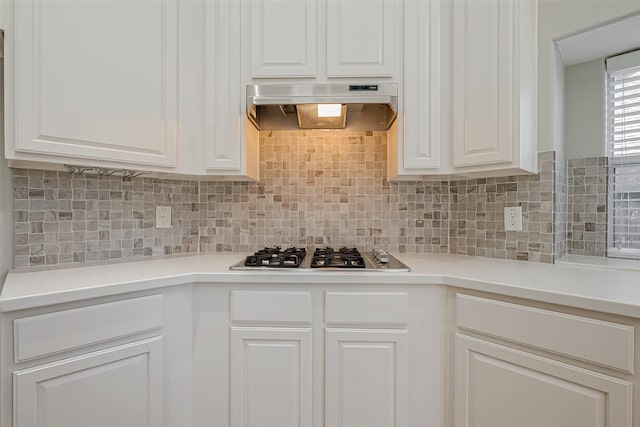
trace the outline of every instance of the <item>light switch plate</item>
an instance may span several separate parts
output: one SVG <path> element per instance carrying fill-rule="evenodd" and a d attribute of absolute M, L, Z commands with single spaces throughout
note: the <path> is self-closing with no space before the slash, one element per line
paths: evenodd
<path fill-rule="evenodd" d="M 522 231 L 522 207 L 504 207 L 504 221 L 505 231 Z"/>
<path fill-rule="evenodd" d="M 156 206 L 156 228 L 171 228 L 171 206 Z"/>

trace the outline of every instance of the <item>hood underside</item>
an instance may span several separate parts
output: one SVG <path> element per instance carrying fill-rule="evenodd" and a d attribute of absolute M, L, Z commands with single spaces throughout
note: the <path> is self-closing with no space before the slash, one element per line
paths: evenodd
<path fill-rule="evenodd" d="M 397 115 L 397 84 L 384 83 L 386 84 L 356 84 L 292 85 L 247 85 L 247 117 L 258 130 L 336 129 L 363 131 L 387 130 L 393 123 Z"/>

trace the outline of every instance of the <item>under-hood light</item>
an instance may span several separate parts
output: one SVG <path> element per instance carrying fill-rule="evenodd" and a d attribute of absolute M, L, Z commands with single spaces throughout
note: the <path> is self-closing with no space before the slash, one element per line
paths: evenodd
<path fill-rule="evenodd" d="M 317 104 L 317 113 L 318 117 L 340 117 L 342 114 L 342 104 Z"/>
<path fill-rule="evenodd" d="M 346 124 L 347 105 L 341 104 L 302 104 L 296 106 L 298 120 L 299 129 L 344 129 Z M 320 109 L 321 105 L 333 107 L 333 106 L 337 107 L 337 112 L 335 115 L 333 111 L 325 111 L 323 116 L 320 113 Z"/>

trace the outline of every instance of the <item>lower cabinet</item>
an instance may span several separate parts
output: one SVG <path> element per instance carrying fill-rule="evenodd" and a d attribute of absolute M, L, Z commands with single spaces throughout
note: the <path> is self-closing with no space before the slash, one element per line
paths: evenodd
<path fill-rule="evenodd" d="M 231 427 L 311 427 L 313 423 L 312 413 L 313 391 L 312 328 L 232 327 L 230 357 L 231 394 L 230 398 L 231 414 Z M 326 410 L 325 427 L 403 427 L 408 425 L 408 369 L 409 355 L 407 330 L 366 330 L 327 328 L 325 347 L 325 376 Z"/>
<path fill-rule="evenodd" d="M 310 328 L 231 327 L 231 427 L 312 427 L 312 336 Z"/>
<path fill-rule="evenodd" d="M 444 297 L 443 288 L 417 289 L 342 284 L 290 289 L 239 287 L 202 289 L 202 314 L 199 318 L 196 345 L 195 371 L 205 372 L 208 377 L 195 381 L 194 390 L 207 405 L 195 403 L 195 425 L 223 427 L 443 427 L 444 400 L 440 392 L 443 382 L 444 360 L 436 355 L 444 345 L 443 312 L 437 305 Z M 206 301 L 217 301 L 215 308 Z M 413 377 L 408 376 L 411 365 Z"/>
<path fill-rule="evenodd" d="M 163 337 L 156 337 L 21 370 L 15 371 L 13 375 L 14 388 L 14 427 L 32 427 L 36 426 L 57 427 L 82 426 L 103 427 L 125 426 L 130 427 L 160 427 L 164 425 L 163 392 Z"/>
<path fill-rule="evenodd" d="M 632 427 L 632 384 L 612 377 L 486 341 L 457 334 L 456 339 L 455 427 L 514 427 Z"/>
<path fill-rule="evenodd" d="M 326 333 L 325 387 L 326 393 L 326 417 L 325 426 L 346 427 L 366 426 L 371 427 L 395 427 L 408 426 L 408 370 L 409 356 L 407 330 L 364 330 L 327 328 Z"/>
<path fill-rule="evenodd" d="M 625 323 L 625 319 L 601 319 L 589 317 L 584 314 L 566 313 L 549 306 L 539 307 L 460 293 L 455 296 L 457 332 L 454 336 L 454 383 L 453 387 L 454 427 L 637 427 L 639 422 L 633 423 L 634 401 L 632 397 L 633 388 L 637 381 L 634 377 L 634 326 Z"/>

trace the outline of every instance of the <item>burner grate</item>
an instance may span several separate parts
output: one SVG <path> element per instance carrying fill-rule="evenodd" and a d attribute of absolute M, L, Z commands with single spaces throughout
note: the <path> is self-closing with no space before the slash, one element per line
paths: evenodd
<path fill-rule="evenodd" d="M 274 247 L 270 248 L 265 248 L 258 251 L 253 255 L 246 257 L 244 265 L 248 267 L 262 267 L 285 268 L 295 268 L 299 267 L 306 254 L 306 249 L 293 247 L 283 250 L 279 247 Z"/>
<path fill-rule="evenodd" d="M 325 248 L 316 248 L 310 264 L 310 268 L 364 268 L 366 267 L 364 258 L 356 248 L 348 248 L 344 247 L 340 248 L 336 252 L 333 248 L 327 247 Z"/>

